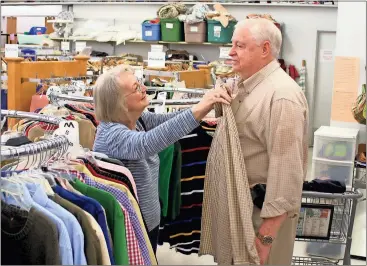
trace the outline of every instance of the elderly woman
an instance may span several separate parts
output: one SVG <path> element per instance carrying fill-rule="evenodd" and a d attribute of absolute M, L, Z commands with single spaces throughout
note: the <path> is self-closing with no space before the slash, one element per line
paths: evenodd
<path fill-rule="evenodd" d="M 215 103 L 230 104 L 231 98 L 225 90 L 216 89 L 208 91 L 200 102 L 189 109 L 183 111 L 167 114 L 156 114 L 144 111 L 149 104 L 145 87 L 137 81 L 132 69 L 126 66 L 119 66 L 103 74 L 97 80 L 94 91 L 94 100 L 96 117 L 100 122 L 97 132 L 93 151 L 103 153 L 112 158 L 119 159 L 132 173 L 136 183 L 139 202 L 143 216 L 148 228 L 148 234 L 154 250 L 156 252 L 160 219 L 160 206 L 158 189 L 159 167 L 159 158 L 158 153 L 177 141 L 199 126 L 199 121 L 205 117 L 212 109 Z"/>

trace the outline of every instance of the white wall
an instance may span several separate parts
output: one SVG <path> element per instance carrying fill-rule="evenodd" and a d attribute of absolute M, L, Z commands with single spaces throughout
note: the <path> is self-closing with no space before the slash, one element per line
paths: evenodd
<path fill-rule="evenodd" d="M 358 91 L 360 94 L 362 84 L 366 83 L 366 72 L 365 68 L 366 64 L 366 2 L 339 2 L 337 22 L 336 50 L 335 55 L 338 56 L 360 57 L 360 77 Z M 331 126 L 337 126 L 359 128 L 361 129 L 361 141 L 365 143 L 366 141 L 366 126 L 355 123 L 351 123 L 336 121 L 331 121 Z"/>

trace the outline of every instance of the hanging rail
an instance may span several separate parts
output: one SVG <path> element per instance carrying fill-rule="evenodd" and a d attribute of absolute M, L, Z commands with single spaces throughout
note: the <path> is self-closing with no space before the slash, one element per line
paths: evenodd
<path fill-rule="evenodd" d="M 59 100 L 75 101 L 78 102 L 93 103 L 93 97 L 77 96 L 62 94 L 52 93 L 51 95 L 50 93 L 50 98 L 51 102 L 56 102 Z M 162 100 L 152 100 L 150 101 L 150 105 L 154 105 L 161 104 L 165 101 L 165 105 L 191 105 L 200 102 L 201 98 L 197 99 L 178 99 L 176 100 L 172 99 L 168 99 L 164 101 Z"/>
<path fill-rule="evenodd" d="M 33 82 L 37 83 L 54 82 L 69 81 L 76 80 L 80 80 L 95 79 L 99 77 L 99 75 L 88 75 L 86 76 L 68 77 L 63 77 L 47 78 L 43 79 L 33 78 L 22 78 L 22 82 Z"/>
<path fill-rule="evenodd" d="M 63 119 L 52 116 L 44 115 L 35 113 L 27 112 L 12 110 L 1 110 L 1 116 L 4 116 L 14 118 L 26 118 L 31 119 L 37 121 L 45 122 L 57 125 L 59 125 L 62 120 L 63 122 Z"/>
<path fill-rule="evenodd" d="M 10 148 L 5 150 L 1 150 L 1 160 L 4 160 L 16 157 L 26 156 L 27 155 L 31 155 L 45 151 L 54 149 L 59 148 L 62 146 L 69 147 L 69 139 L 65 136 L 59 136 L 54 138 L 42 141 L 37 143 L 29 144 L 18 147 Z M 16 118 L 26 118 L 31 119 L 37 121 L 45 122 L 58 125 L 63 119 L 51 116 L 34 113 L 12 110 L 1 110 L 1 116 Z"/>
<path fill-rule="evenodd" d="M 44 140 L 38 143 L 28 144 L 19 147 L 11 148 L 5 150 L 1 150 L 1 160 L 11 159 L 12 158 L 25 156 L 32 155 L 46 151 L 47 151 L 59 148 L 63 146 L 67 147 L 70 145 L 67 137 L 63 135 L 47 140 Z"/>

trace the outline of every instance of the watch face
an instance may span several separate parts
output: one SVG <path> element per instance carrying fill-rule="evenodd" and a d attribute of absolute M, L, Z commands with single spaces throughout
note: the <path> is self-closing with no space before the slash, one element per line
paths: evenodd
<path fill-rule="evenodd" d="M 264 244 L 272 244 L 273 240 L 274 239 L 270 236 L 264 236 L 263 240 L 264 242 Z"/>

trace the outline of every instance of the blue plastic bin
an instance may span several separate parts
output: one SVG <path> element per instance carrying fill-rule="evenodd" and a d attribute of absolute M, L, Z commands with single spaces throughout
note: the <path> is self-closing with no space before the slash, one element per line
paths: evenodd
<path fill-rule="evenodd" d="M 26 59 L 26 58 L 30 58 L 33 60 L 31 61 L 36 61 L 36 51 L 32 49 L 22 49 L 21 52 L 22 56 Z"/>
<path fill-rule="evenodd" d="M 161 29 L 160 24 L 153 24 L 148 22 L 144 22 L 142 25 L 142 39 L 145 41 L 160 41 L 161 39 Z"/>
<path fill-rule="evenodd" d="M 47 29 L 45 28 L 47 27 L 32 27 L 28 33 L 28 35 L 38 35 L 45 34 Z"/>

